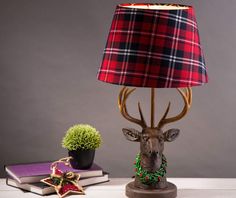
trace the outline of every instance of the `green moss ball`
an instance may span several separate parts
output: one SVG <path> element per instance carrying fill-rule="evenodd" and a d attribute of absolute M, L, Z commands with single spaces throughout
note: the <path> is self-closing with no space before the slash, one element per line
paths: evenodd
<path fill-rule="evenodd" d="M 101 136 L 99 132 L 93 127 L 89 125 L 85 124 L 78 124 L 69 128 L 66 133 L 64 137 L 63 136 L 62 145 L 63 147 L 71 151 L 72 150 L 78 150 L 76 149 L 85 150 L 95 149 L 98 148 L 101 144 Z"/>

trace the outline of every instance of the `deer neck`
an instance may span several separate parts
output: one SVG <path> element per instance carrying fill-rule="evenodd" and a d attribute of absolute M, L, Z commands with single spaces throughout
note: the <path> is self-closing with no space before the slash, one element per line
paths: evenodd
<path fill-rule="evenodd" d="M 141 161 L 140 163 L 143 169 L 148 171 L 149 172 L 153 172 L 157 171 L 160 167 L 162 163 L 162 157 L 154 156 L 150 156 L 144 153 L 140 153 Z"/>

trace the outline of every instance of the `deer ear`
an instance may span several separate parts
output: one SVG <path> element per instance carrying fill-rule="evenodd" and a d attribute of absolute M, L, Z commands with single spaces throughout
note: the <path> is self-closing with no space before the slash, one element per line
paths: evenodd
<path fill-rule="evenodd" d="M 171 142 L 175 140 L 179 135 L 180 130 L 178 129 L 169 129 L 168 131 L 164 132 L 164 140 L 168 142 Z"/>
<path fill-rule="evenodd" d="M 130 128 L 124 128 L 122 129 L 124 136 L 125 134 L 126 139 L 130 141 L 138 142 L 140 141 L 141 133 L 138 131 L 134 129 Z"/>

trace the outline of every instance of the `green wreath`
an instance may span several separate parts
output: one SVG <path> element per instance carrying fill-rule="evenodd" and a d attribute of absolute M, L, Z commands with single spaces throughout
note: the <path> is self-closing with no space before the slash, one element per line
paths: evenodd
<path fill-rule="evenodd" d="M 166 174 L 166 172 L 167 162 L 165 157 L 162 153 L 162 163 L 160 167 L 157 171 L 153 172 L 149 172 L 143 169 L 140 162 L 141 162 L 141 159 L 140 154 L 141 153 L 137 154 L 135 163 L 134 164 L 136 175 L 140 180 L 142 183 L 148 185 L 155 184 L 161 180 L 161 178 L 165 176 Z"/>

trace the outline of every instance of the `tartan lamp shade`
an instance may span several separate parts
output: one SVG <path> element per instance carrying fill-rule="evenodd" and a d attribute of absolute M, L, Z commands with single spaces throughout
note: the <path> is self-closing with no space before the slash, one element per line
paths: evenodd
<path fill-rule="evenodd" d="M 149 4 L 119 4 L 116 8 L 107 41 L 101 66 L 97 76 L 99 80 L 109 83 L 128 86 L 142 87 L 165 88 L 188 87 L 202 85 L 208 81 L 204 58 L 200 43 L 198 30 L 193 7 L 189 6 L 179 5 Z"/>

